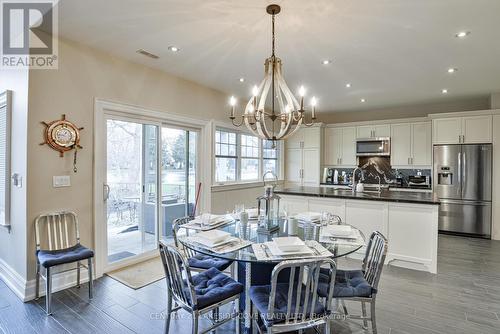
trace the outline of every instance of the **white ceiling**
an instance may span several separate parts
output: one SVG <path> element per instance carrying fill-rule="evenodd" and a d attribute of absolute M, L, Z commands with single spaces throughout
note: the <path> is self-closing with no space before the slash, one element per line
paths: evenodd
<path fill-rule="evenodd" d="M 277 54 L 283 60 L 285 77 L 292 91 L 302 84 L 319 99 L 319 108 L 324 111 L 362 110 L 397 105 L 438 102 L 466 97 L 484 96 L 492 92 L 500 91 L 500 0 L 288 0 L 275 2 L 282 6 L 282 11 L 277 17 Z M 270 55 L 270 17 L 265 12 L 265 6 L 273 1 L 255 0 L 249 1 L 237 0 L 87 0 L 83 1 L 60 1 L 60 35 L 119 56 L 232 94 L 244 97 L 250 94 L 250 86 L 262 80 L 264 59 Z M 154 60 L 137 54 L 136 50 L 141 48 L 159 55 L 160 59 Z M 460 30 L 472 31 L 464 40 L 453 36 Z M 178 46 L 182 52 L 174 53 L 168 51 L 168 45 Z M 448 67 L 459 68 L 456 74 L 447 74 Z M 327 66 L 321 64 L 322 59 L 332 59 L 333 63 Z M 442 88 L 448 88 L 449 94 L 441 95 Z M 349 90 L 345 86 L 347 81 L 353 85 Z M 239 83 L 239 77 L 245 77 L 245 83 Z M 360 98 L 365 98 L 367 103 L 360 103 Z"/>

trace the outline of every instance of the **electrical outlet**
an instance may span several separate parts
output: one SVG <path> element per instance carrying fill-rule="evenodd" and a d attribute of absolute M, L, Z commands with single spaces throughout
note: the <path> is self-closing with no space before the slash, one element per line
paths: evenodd
<path fill-rule="evenodd" d="M 63 187 L 69 187 L 71 186 L 70 177 L 69 175 L 64 175 L 62 176 L 53 176 L 53 186 L 54 188 Z"/>

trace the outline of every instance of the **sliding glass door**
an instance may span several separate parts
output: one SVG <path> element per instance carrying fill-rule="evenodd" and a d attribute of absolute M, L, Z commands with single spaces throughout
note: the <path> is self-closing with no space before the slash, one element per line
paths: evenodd
<path fill-rule="evenodd" d="M 159 126 L 140 122 L 117 119 L 106 119 L 107 140 L 106 145 L 106 177 L 107 199 L 106 203 L 107 231 L 107 244 L 108 264 L 150 251 L 156 248 L 157 240 L 157 232 L 158 164 L 158 140 Z"/>
<path fill-rule="evenodd" d="M 174 219 L 193 214 L 195 206 L 196 192 L 198 188 L 197 181 L 197 168 L 198 138 L 199 136 L 197 131 L 163 125 L 161 133 L 161 179 L 162 199 L 161 203 L 162 221 L 162 235 L 168 237 L 172 235 L 172 224 Z"/>

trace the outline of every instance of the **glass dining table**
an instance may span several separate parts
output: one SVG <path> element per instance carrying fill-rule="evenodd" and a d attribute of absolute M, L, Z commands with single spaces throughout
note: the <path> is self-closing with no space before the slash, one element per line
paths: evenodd
<path fill-rule="evenodd" d="M 258 285 L 269 284 L 271 270 L 278 262 L 299 258 L 286 256 L 265 258 L 256 255 L 252 244 L 263 244 L 273 240 L 273 238 L 290 236 L 288 232 L 289 228 L 287 219 L 280 219 L 275 224 L 277 228 L 270 233 L 256 220 L 249 220 L 248 224 L 243 224 L 237 219 L 233 218 L 225 224 L 216 228 L 229 233 L 234 237 L 251 244 L 246 247 L 233 251 L 223 253 L 215 251 L 194 241 L 191 237 L 195 232 L 188 227 L 183 229 L 183 233 L 179 233 L 178 240 L 182 246 L 199 253 L 222 259 L 230 260 L 238 263 L 237 279 L 245 285 L 245 291 L 249 291 L 251 285 Z M 365 244 L 365 237 L 359 229 L 351 226 L 352 230 L 359 232 L 357 242 L 349 242 L 345 239 L 337 238 L 330 238 L 326 240 L 320 238 L 322 225 L 318 223 L 310 223 L 300 222 L 294 230 L 294 235 L 304 241 L 315 240 L 328 251 L 329 257 L 334 259 L 347 256 L 360 251 Z M 251 319 L 250 298 L 247 292 L 244 299 L 244 322 L 245 332 L 250 333 Z M 252 275 L 252 270 L 256 271 L 257 268 L 259 277 Z M 301 259 L 306 258 L 302 254 Z"/>

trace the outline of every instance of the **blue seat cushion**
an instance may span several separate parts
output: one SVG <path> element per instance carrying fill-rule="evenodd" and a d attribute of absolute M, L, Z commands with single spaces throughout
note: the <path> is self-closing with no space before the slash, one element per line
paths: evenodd
<path fill-rule="evenodd" d="M 192 277 L 192 283 L 193 283 L 197 301 L 196 305 L 192 305 L 196 309 L 201 309 L 214 304 L 241 293 L 244 289 L 243 284 L 237 282 L 228 276 L 224 274 L 215 268 L 211 268 Z M 189 292 L 186 293 L 189 297 Z"/>
<path fill-rule="evenodd" d="M 55 251 L 43 250 L 38 251 L 37 255 L 39 263 L 46 268 L 54 266 L 78 261 L 83 260 L 90 258 L 94 256 L 93 250 L 87 248 L 79 244 L 72 247 L 60 250 Z"/>
<path fill-rule="evenodd" d="M 351 270 L 345 271 L 341 270 L 337 270 L 336 273 L 333 296 L 335 298 L 360 297 L 371 297 L 373 293 L 376 293 L 376 290 L 372 288 L 370 284 L 365 280 L 363 272 L 360 270 Z M 318 295 L 322 297 L 327 297 L 329 288 L 330 279 L 329 270 L 321 268 L 318 286 Z"/>
<path fill-rule="evenodd" d="M 189 266 L 193 268 L 204 269 L 216 268 L 220 271 L 223 271 L 231 265 L 232 261 L 224 259 L 217 258 L 212 256 L 201 254 L 196 254 L 196 255 L 188 259 Z"/>
<path fill-rule="evenodd" d="M 288 297 L 289 283 L 277 283 L 276 288 L 276 292 L 274 310 L 274 314 L 268 314 L 268 307 L 271 290 L 271 285 L 252 286 L 249 291 L 251 300 L 254 305 L 257 309 L 263 321 L 269 326 L 285 321 L 288 307 Z M 301 291 L 301 301 L 298 312 L 301 316 L 304 312 L 308 317 L 311 310 L 311 302 L 304 311 L 303 302 L 305 295 L 305 287 L 303 284 Z M 317 300 L 313 309 L 313 314 L 317 317 L 325 314 L 325 307 Z M 295 285 L 291 305 L 291 316 L 295 313 L 295 308 L 297 293 L 297 288 Z"/>

